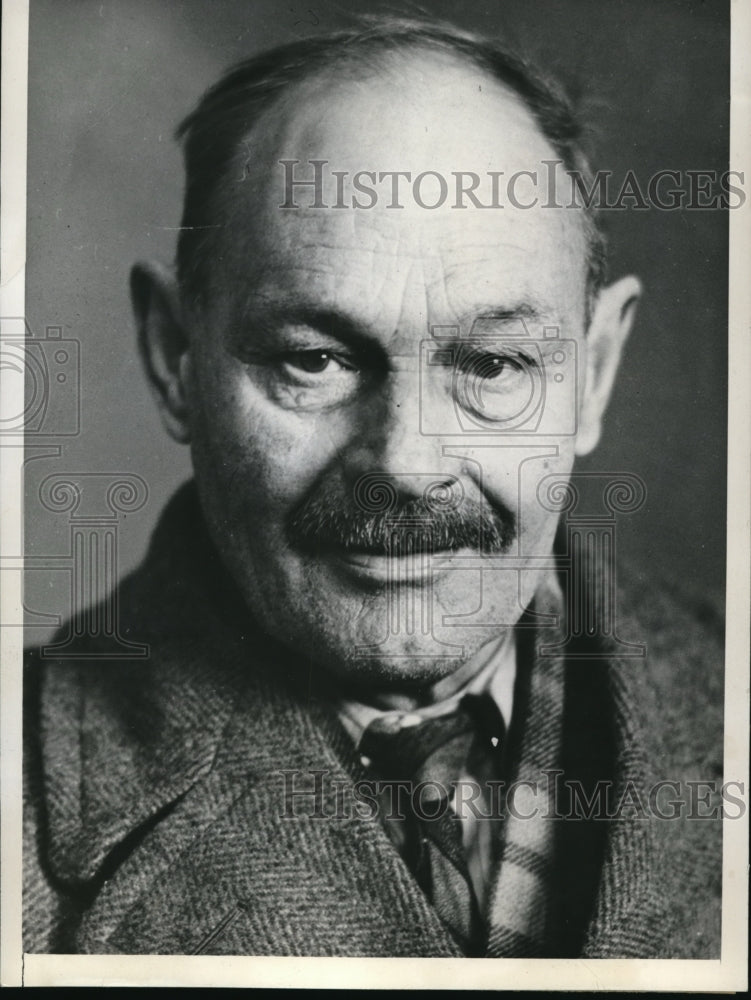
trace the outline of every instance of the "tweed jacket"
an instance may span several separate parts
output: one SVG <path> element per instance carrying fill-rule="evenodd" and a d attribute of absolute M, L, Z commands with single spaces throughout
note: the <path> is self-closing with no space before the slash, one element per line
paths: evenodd
<path fill-rule="evenodd" d="M 323 694 L 325 686 L 316 663 L 294 655 L 259 632 L 218 562 L 201 519 L 193 486 L 180 490 L 161 518 L 144 564 L 117 588 L 120 635 L 148 646 L 149 656 L 140 660 L 102 659 L 93 638 L 82 637 L 76 658 L 28 653 L 25 677 L 24 950 L 33 953 L 103 953 L 449 957 L 462 954 L 378 822 L 341 807 L 360 767 L 351 741 Z M 601 779 L 648 796 L 653 781 L 721 780 L 722 633 L 711 613 L 684 608 L 663 590 L 647 590 L 637 575 L 620 594 L 619 628 L 626 638 L 647 642 L 647 660 L 620 660 L 591 648 L 565 656 L 561 770 L 590 791 Z M 645 816 L 556 820 L 556 857 L 549 885 L 557 920 L 541 957 L 718 957 L 722 825 L 718 819 L 688 820 Z M 519 664 L 510 742 L 522 740 L 531 718 L 526 682 L 539 648 L 536 628 L 519 632 Z M 290 772 L 321 784 L 313 809 L 292 809 L 287 791 Z"/>

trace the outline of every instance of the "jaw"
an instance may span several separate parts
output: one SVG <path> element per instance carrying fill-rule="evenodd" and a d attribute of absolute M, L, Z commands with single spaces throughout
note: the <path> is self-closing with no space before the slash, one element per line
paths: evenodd
<path fill-rule="evenodd" d="M 297 572 L 286 577 L 274 591 L 273 600 L 263 600 L 262 627 L 308 660 L 314 661 L 341 680 L 365 688 L 413 689 L 434 683 L 456 672 L 485 645 L 496 640 L 517 623 L 535 589 L 536 573 L 502 566 L 501 557 L 482 560 L 476 555 L 457 554 L 436 572 L 405 583 L 393 566 L 383 565 L 384 557 L 350 557 L 355 563 L 361 558 L 376 560 L 377 565 L 336 567 L 312 558 L 297 563 Z"/>

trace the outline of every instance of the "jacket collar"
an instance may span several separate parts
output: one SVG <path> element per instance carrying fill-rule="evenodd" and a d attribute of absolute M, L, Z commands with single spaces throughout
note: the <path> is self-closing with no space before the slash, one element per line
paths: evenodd
<path fill-rule="evenodd" d="M 99 658 L 90 640 L 82 639 L 74 658 L 41 662 L 40 737 L 48 814 L 49 860 L 56 875 L 65 882 L 84 883 L 106 872 L 106 858 L 117 844 L 165 811 L 211 770 L 223 733 L 249 684 L 262 678 L 264 663 L 274 663 L 277 677 L 292 674 L 290 658 L 257 632 L 228 580 L 206 533 L 193 483 L 188 484 L 172 499 L 158 523 L 144 564 L 119 586 L 118 615 L 121 636 L 146 645 L 149 654 L 139 661 Z"/>

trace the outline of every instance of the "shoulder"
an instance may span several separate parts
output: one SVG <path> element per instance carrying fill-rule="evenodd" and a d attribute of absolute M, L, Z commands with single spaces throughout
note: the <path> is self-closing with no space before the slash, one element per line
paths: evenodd
<path fill-rule="evenodd" d="M 252 678 L 262 643 L 254 643 L 230 606 L 217 599 L 216 572 L 202 538 L 196 516 L 186 511 L 185 496 L 169 506 L 158 525 L 146 559 L 87 620 L 102 623 L 115 610 L 110 629 L 79 634 L 72 623 L 66 623 L 46 646 L 26 650 L 24 668 L 24 806 L 25 948 L 40 952 L 70 949 L 71 943 L 66 936 L 115 843 L 147 821 L 208 769 L 236 700 Z M 259 683 L 255 703 L 264 705 L 264 689 Z"/>
<path fill-rule="evenodd" d="M 685 773 L 694 772 L 704 778 L 713 779 L 722 777 L 724 675 L 725 663 L 723 601 L 719 595 L 698 593 L 690 586 L 666 577 L 654 568 L 648 570 L 624 560 L 618 567 L 619 583 L 618 627 L 626 639 L 645 645 L 645 657 L 634 670 L 642 673 L 643 686 L 647 697 L 644 706 L 648 725 L 660 729 L 662 749 L 674 766 Z"/>
<path fill-rule="evenodd" d="M 667 917 L 663 928 L 669 954 L 689 958 L 719 958 L 722 890 L 722 833 L 724 809 L 724 624 L 722 599 L 710 594 L 699 594 L 690 586 L 625 562 L 620 570 L 619 627 L 626 638 L 645 644 L 645 659 L 625 668 L 640 675 L 634 688 L 645 742 L 650 748 L 649 784 L 645 803 L 664 856 Z"/>

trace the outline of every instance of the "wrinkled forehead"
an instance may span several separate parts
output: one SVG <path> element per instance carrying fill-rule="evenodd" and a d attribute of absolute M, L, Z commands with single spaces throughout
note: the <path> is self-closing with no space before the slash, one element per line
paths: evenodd
<path fill-rule="evenodd" d="M 472 298 L 501 293 L 564 299 L 560 309 L 574 313 L 584 309 L 587 244 L 582 210 L 546 204 L 551 175 L 565 174 L 555 152 L 519 96 L 481 71 L 449 59 L 426 56 L 395 63 L 363 76 L 320 75 L 289 90 L 244 139 L 221 190 L 219 202 L 222 286 L 243 295 L 255 288 L 267 295 L 290 294 L 305 284 L 319 295 L 361 298 L 410 274 L 413 282 L 470 308 Z"/>

